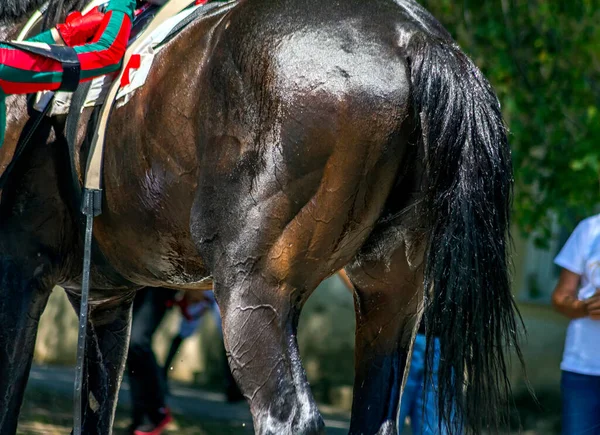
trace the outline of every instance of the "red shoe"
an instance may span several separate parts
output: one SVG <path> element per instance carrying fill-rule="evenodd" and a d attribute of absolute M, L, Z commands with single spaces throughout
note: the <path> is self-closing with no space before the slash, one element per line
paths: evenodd
<path fill-rule="evenodd" d="M 149 424 L 141 426 L 134 430 L 134 435 L 161 435 L 165 429 L 167 425 L 173 421 L 173 418 L 168 408 L 161 413 L 163 415 L 162 419 L 156 424 Z"/>

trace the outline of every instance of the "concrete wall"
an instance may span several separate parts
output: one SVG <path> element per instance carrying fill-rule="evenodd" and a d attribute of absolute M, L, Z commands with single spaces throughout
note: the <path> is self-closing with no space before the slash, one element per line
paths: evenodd
<path fill-rule="evenodd" d="M 527 331 L 521 346 L 526 364 L 526 374 L 534 390 L 542 393 L 551 392 L 558 394 L 560 383 L 560 365 L 564 345 L 564 341 L 568 320 L 556 313 L 549 305 L 522 303 L 519 306 Z M 515 393 L 524 393 L 525 387 L 525 375 L 517 364 L 513 364 L 511 377 Z"/>
<path fill-rule="evenodd" d="M 554 311 L 551 305 L 551 295 L 557 281 L 559 269 L 553 265 L 553 258 L 561 247 L 564 240 L 557 238 L 549 243 L 545 250 L 535 246 L 531 239 L 525 239 L 513 231 L 514 236 L 513 267 L 513 291 L 527 331 L 521 346 L 525 360 L 528 378 L 535 391 L 544 394 L 558 395 L 560 387 L 560 365 L 568 320 Z M 512 371 L 513 386 L 516 393 L 523 393 L 525 388 L 524 375 L 517 364 L 513 364 Z M 559 228 L 555 228 L 555 233 L 560 233 Z"/>

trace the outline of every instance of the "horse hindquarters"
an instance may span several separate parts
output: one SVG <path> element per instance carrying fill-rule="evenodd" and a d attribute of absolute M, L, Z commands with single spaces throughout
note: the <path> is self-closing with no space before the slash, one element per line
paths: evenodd
<path fill-rule="evenodd" d="M 300 359 L 296 339 L 296 329 L 302 306 L 319 283 L 351 260 L 370 233 L 394 183 L 402 153 L 386 154 L 385 138 L 388 133 L 372 125 L 371 117 L 347 119 L 345 136 L 315 134 L 314 139 L 323 138 L 321 143 L 292 135 L 273 135 L 279 142 L 267 144 L 265 154 L 234 152 L 232 143 L 212 144 L 206 155 L 192 216 L 192 235 L 215 280 L 215 294 L 222 312 L 225 344 L 233 374 L 250 404 L 256 431 L 261 434 L 321 434 L 323 424 L 308 385 Z M 298 147 L 300 142 L 301 152 L 281 152 Z M 312 135 L 309 127 L 300 134 Z"/>

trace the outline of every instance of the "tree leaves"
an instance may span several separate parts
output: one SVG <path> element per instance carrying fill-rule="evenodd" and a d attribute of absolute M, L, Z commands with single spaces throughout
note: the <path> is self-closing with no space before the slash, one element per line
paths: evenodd
<path fill-rule="evenodd" d="M 576 220 L 593 213 L 600 199 L 600 113 L 598 109 L 600 95 L 600 0 L 579 0 L 571 2 L 548 2 L 544 0 L 500 0 L 480 1 L 423 0 L 422 2 L 450 31 L 466 53 L 471 56 L 493 85 L 503 106 L 503 112 L 510 131 L 510 140 L 514 160 L 516 184 L 513 217 L 520 230 L 527 234 L 535 231 L 542 235 L 542 242 L 551 236 L 552 214 L 556 215 L 562 224 L 572 227 Z"/>

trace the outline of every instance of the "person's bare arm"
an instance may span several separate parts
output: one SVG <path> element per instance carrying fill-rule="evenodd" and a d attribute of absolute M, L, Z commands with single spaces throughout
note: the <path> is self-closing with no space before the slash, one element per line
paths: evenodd
<path fill-rule="evenodd" d="M 552 303 L 557 311 L 569 318 L 574 319 L 585 317 L 589 315 L 586 303 L 587 302 L 581 301 L 577 298 L 577 294 L 579 287 L 581 276 L 566 269 L 562 269 L 559 280 L 552 296 Z"/>

